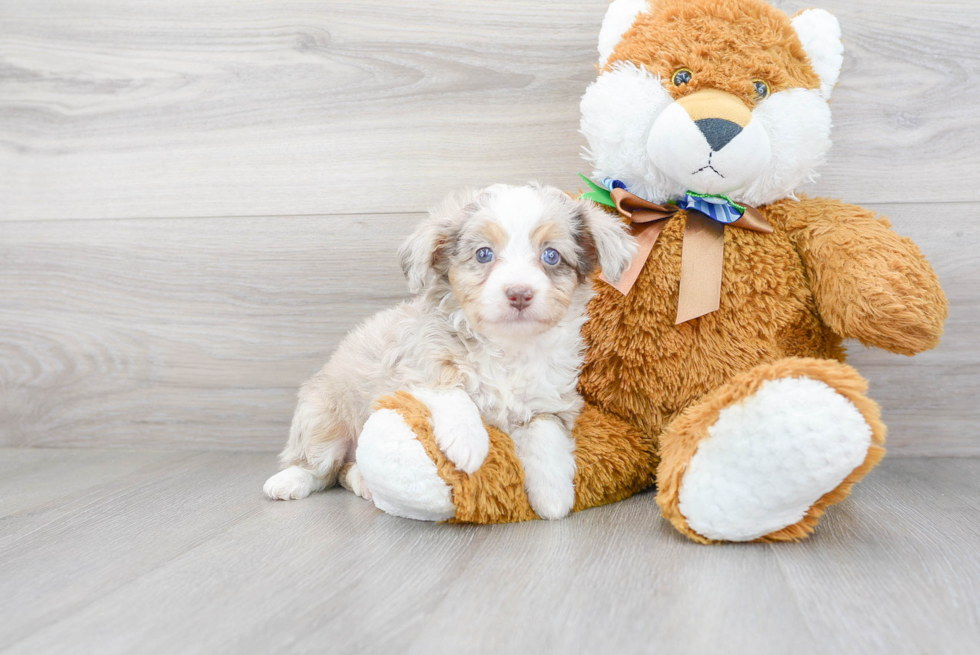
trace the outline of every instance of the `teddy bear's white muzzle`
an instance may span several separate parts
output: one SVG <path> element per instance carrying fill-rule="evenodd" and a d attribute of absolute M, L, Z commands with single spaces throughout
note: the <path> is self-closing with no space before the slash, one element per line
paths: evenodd
<path fill-rule="evenodd" d="M 713 194 L 731 193 L 744 188 L 753 183 L 765 169 L 771 157 L 771 145 L 765 130 L 759 121 L 750 118 L 744 127 L 733 121 L 720 117 L 693 118 L 678 101 L 665 109 L 656 120 L 649 134 L 647 150 L 653 164 L 670 179 L 686 189 L 700 193 Z"/>

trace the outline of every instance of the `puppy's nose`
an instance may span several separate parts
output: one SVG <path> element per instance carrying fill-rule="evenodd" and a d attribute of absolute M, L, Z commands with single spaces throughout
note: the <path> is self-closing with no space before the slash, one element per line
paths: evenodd
<path fill-rule="evenodd" d="M 736 123 L 725 119 L 715 118 L 704 118 L 694 122 L 704 136 L 712 150 L 716 152 L 720 151 L 727 145 L 744 129 Z"/>
<path fill-rule="evenodd" d="M 515 286 L 506 288 L 505 293 L 509 301 L 510 306 L 515 308 L 521 310 L 528 306 L 531 302 L 533 298 L 533 292 L 530 287 L 522 286 Z"/>

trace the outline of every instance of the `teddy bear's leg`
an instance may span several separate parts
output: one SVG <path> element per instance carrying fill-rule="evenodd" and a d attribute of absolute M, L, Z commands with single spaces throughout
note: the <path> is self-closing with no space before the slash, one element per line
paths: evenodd
<path fill-rule="evenodd" d="M 378 408 L 366 422 L 359 437 L 356 455 L 358 471 L 369 489 L 376 506 L 389 514 L 419 520 L 439 521 L 452 519 L 456 513 L 452 498 L 452 488 L 440 477 L 436 465 L 418 440 L 408 417 L 391 407 Z"/>
<path fill-rule="evenodd" d="M 454 520 L 462 522 L 487 523 L 513 522 L 536 518 L 524 491 L 524 473 L 510 437 L 494 428 L 486 426 L 490 442 L 488 453 L 479 469 L 469 474 L 457 467 L 439 448 L 433 431 L 431 410 L 421 399 L 403 391 L 378 400 L 375 412 L 366 423 L 359 437 L 356 458 L 360 472 L 372 494 L 376 506 L 390 514 L 421 520 Z"/>
<path fill-rule="evenodd" d="M 433 434 L 429 410 L 423 402 L 408 393 L 400 392 L 376 402 L 377 411 L 369 418 L 359 438 L 356 457 L 359 470 L 372 494 L 377 507 L 394 515 L 425 520 L 453 520 L 457 522 L 488 523 L 516 522 L 537 518 L 525 493 L 523 468 L 509 436 L 492 427 L 487 427 L 490 443 L 489 451 L 482 465 L 470 475 L 459 470 L 438 448 Z M 578 419 L 573 434 L 576 440 L 575 511 L 621 500 L 653 484 L 657 461 L 656 442 L 628 424 L 587 404 Z"/>
<path fill-rule="evenodd" d="M 794 358 L 758 366 L 738 376 L 683 412 L 661 435 L 661 463 L 658 469 L 658 503 L 664 516 L 679 530 L 696 541 L 782 541 L 802 539 L 811 532 L 827 506 L 843 501 L 853 485 L 882 459 L 885 431 L 877 404 L 866 396 L 867 384 L 854 369 L 836 361 Z"/>

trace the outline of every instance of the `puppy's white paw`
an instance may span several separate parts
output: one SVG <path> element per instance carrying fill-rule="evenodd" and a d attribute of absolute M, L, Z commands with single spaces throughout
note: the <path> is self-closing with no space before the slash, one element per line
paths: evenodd
<path fill-rule="evenodd" d="M 525 487 L 531 507 L 540 518 L 551 520 L 563 518 L 571 512 L 575 501 L 574 479 L 576 471 L 575 442 L 556 418 L 543 415 L 533 420 L 526 428 L 512 431 L 512 436 L 525 472 Z"/>
<path fill-rule="evenodd" d="M 458 468 L 468 474 L 472 474 L 482 465 L 489 451 L 489 436 L 484 426 L 478 408 L 463 390 L 438 391 L 427 389 L 413 389 L 412 394 L 429 408 L 436 443 L 449 460 Z"/>
<path fill-rule="evenodd" d="M 434 428 L 436 442 L 448 459 L 454 463 L 456 467 L 470 475 L 478 470 L 486 458 L 489 450 L 489 436 L 480 418 L 475 421 L 460 420 L 446 423 Z"/>
<path fill-rule="evenodd" d="M 548 520 L 556 520 L 566 517 L 571 511 L 574 505 L 575 497 L 574 485 L 572 480 L 555 478 L 544 484 L 528 484 L 526 489 L 531 507 L 540 518 Z"/>
<path fill-rule="evenodd" d="M 292 466 L 269 478 L 263 486 L 263 490 L 268 497 L 275 500 L 289 500 L 305 498 L 315 491 L 321 490 L 324 486 L 322 480 L 309 471 L 298 466 Z"/>

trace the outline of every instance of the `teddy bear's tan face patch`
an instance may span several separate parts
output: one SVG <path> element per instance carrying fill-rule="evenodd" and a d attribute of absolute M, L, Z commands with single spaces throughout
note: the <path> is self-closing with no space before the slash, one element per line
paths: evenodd
<path fill-rule="evenodd" d="M 766 4 L 741 0 L 719 0 L 713 3 L 698 3 L 693 6 L 685 0 L 651 0 L 650 13 L 639 14 L 632 28 L 625 33 L 606 64 L 605 70 L 609 70 L 618 62 L 630 62 L 660 76 L 668 92 L 677 99 L 704 89 L 716 89 L 737 96 L 751 109 L 770 94 L 792 88 L 816 89 L 820 87 L 820 80 L 810 64 L 791 23 L 783 13 Z"/>

